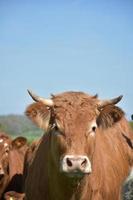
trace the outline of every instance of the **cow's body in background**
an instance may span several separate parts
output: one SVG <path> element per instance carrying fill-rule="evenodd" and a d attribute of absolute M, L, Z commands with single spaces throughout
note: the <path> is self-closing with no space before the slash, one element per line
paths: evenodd
<path fill-rule="evenodd" d="M 122 110 L 114 105 L 122 98 L 119 97 L 110 101 L 101 101 L 95 96 L 90 96 L 81 92 L 68 92 L 55 96 L 53 94 L 52 99 L 46 100 L 30 93 L 33 99 L 37 102 L 29 106 L 26 111 L 27 116 L 40 127 L 44 129 L 47 133 L 41 139 L 33 159 L 31 159 L 25 184 L 26 199 L 29 200 L 80 200 L 121 200 L 121 191 L 122 185 L 128 174 L 133 163 L 133 145 L 132 147 L 133 136 L 130 128 Z"/>
<path fill-rule="evenodd" d="M 23 182 L 23 175 L 24 157 L 28 147 L 26 138 L 22 137 L 17 137 L 17 138 L 13 140 L 6 134 L 0 134 L 0 199 L 3 199 L 4 197 L 4 193 L 10 191 L 22 192 Z"/>
<path fill-rule="evenodd" d="M 8 159 L 9 151 L 9 147 L 11 144 L 11 139 L 6 133 L 2 132 L 0 132 L 0 199 L 4 191 L 8 184 L 9 180 L 9 175 L 8 171 L 9 171 Z"/>

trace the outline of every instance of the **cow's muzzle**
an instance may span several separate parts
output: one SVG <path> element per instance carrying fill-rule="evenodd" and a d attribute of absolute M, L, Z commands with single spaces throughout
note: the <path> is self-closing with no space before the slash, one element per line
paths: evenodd
<path fill-rule="evenodd" d="M 86 174 L 87 174 L 91 173 L 92 169 L 91 168 L 91 164 L 89 158 L 87 156 L 77 155 L 79 156 L 75 155 L 66 155 L 66 157 L 65 155 L 61 161 L 61 165 L 60 168 L 62 172 L 67 173 L 65 174 L 71 177 L 78 177 L 78 176 L 80 177 Z"/>

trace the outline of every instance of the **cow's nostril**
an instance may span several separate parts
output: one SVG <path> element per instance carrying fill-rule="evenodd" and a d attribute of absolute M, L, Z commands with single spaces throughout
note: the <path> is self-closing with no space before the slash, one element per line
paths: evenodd
<path fill-rule="evenodd" d="M 67 165 L 70 167 L 72 167 L 72 162 L 68 157 L 66 160 Z"/>
<path fill-rule="evenodd" d="M 81 164 L 82 167 L 85 167 L 87 163 L 87 159 L 85 158 Z"/>

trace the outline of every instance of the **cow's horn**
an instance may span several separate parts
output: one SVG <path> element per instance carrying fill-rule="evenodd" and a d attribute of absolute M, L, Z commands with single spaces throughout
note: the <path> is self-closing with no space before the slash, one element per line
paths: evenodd
<path fill-rule="evenodd" d="M 94 94 L 96 95 L 92 96 L 93 99 L 97 99 L 98 98 L 98 94 Z"/>
<path fill-rule="evenodd" d="M 103 100 L 99 102 L 98 106 L 99 108 L 103 108 L 104 106 L 116 104 L 122 99 L 123 95 L 121 95 L 117 97 L 109 100 Z"/>
<path fill-rule="evenodd" d="M 31 96 L 33 100 L 37 102 L 41 102 L 46 105 L 50 107 L 52 107 L 54 104 L 52 100 L 50 99 L 45 99 L 41 97 L 40 97 L 35 94 L 30 90 L 27 90 L 30 96 Z"/>

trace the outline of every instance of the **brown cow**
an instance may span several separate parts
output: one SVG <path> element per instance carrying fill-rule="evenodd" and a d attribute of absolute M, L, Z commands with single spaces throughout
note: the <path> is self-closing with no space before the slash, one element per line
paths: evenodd
<path fill-rule="evenodd" d="M 6 134 L 4 132 L 0 132 L 0 199 L 4 190 L 8 184 L 9 178 L 8 173 L 9 169 L 8 162 L 9 146 L 11 142 L 11 138 Z"/>
<path fill-rule="evenodd" d="M 4 199 L 3 198 L 4 193 L 8 191 L 13 190 L 17 192 L 21 192 L 22 190 L 22 178 L 24 159 L 25 153 L 27 149 L 27 142 L 26 138 L 22 137 L 17 137 L 16 139 L 7 141 L 9 140 L 0 139 L 1 143 L 0 144 L 0 178 L 0 199 Z"/>
<path fill-rule="evenodd" d="M 10 181 L 6 190 L 7 191 L 11 191 L 22 192 L 23 176 L 24 159 L 26 152 L 28 148 L 27 139 L 24 137 L 20 137 L 20 136 L 18 137 L 12 141 L 12 144 L 10 148 L 9 155 L 9 171 Z"/>
<path fill-rule="evenodd" d="M 27 176 L 28 172 L 28 170 L 31 164 L 33 159 L 34 159 L 36 152 L 41 140 L 39 139 L 40 140 L 36 139 L 38 140 L 33 141 L 29 147 L 28 148 L 25 155 L 24 164 L 23 179 L 24 184 L 25 182 L 25 180 Z"/>
<path fill-rule="evenodd" d="M 121 200 L 121 191 L 122 185 L 128 174 L 132 165 L 133 159 L 133 144 L 132 146 L 133 137 L 127 121 L 124 116 L 124 112 L 118 107 L 114 105 L 121 100 L 122 96 L 108 101 L 102 101 L 97 98 L 97 96 L 93 96 L 80 92 L 67 92 L 57 95 L 52 95 L 52 99 L 44 99 L 35 95 L 29 91 L 29 93 L 36 102 L 29 106 L 26 111 L 26 115 L 35 123 L 46 132 L 42 138 L 33 160 L 29 167 L 25 185 L 26 199 L 29 200 L 107 200 Z"/>

